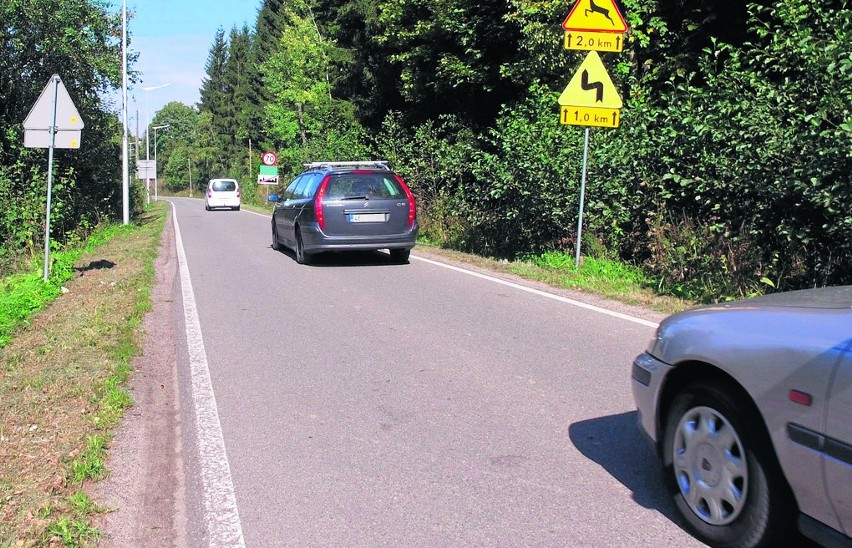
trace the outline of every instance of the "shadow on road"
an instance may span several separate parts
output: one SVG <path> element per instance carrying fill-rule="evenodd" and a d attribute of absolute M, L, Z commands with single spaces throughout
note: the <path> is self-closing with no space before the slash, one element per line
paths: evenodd
<path fill-rule="evenodd" d="M 312 255 L 308 267 L 354 267 L 377 266 L 401 266 L 390 258 L 389 254 L 377 251 L 341 251 L 339 252 L 332 252 L 320 253 Z M 294 251 L 288 248 L 283 248 L 282 253 L 295 261 L 295 255 Z"/>
<path fill-rule="evenodd" d="M 659 462 L 640 434 L 636 425 L 637 411 L 592 419 L 575 423 L 569 427 L 569 437 L 577 449 L 585 456 L 600 465 L 616 479 L 632 492 L 634 500 L 645 508 L 657 510 L 676 524 L 681 524 L 676 511 L 663 485 Z"/>

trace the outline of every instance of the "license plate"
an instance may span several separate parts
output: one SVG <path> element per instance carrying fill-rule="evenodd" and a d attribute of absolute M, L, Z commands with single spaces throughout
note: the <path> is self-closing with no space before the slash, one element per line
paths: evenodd
<path fill-rule="evenodd" d="M 352 223 L 379 222 L 386 222 L 386 213 L 371 213 L 369 214 L 349 214 L 349 222 Z"/>

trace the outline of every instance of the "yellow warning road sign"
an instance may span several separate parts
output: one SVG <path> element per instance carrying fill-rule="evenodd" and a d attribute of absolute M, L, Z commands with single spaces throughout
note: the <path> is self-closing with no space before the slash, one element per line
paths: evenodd
<path fill-rule="evenodd" d="M 562 25 L 564 30 L 571 31 L 603 32 L 610 33 L 623 33 L 627 31 L 626 23 L 614 0 L 578 0 Z"/>
<path fill-rule="evenodd" d="M 558 103 L 563 106 L 587 107 L 598 108 L 619 109 L 624 105 L 608 73 L 596 51 L 590 51 L 565 89 L 560 96 Z"/>

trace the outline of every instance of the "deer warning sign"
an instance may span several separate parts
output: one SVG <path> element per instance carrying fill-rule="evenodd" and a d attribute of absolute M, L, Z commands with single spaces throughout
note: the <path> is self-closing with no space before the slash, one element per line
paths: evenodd
<path fill-rule="evenodd" d="M 622 33 L 627 32 L 627 25 L 614 0 L 578 0 L 567 17 L 562 26 L 565 31 L 585 32 Z"/>

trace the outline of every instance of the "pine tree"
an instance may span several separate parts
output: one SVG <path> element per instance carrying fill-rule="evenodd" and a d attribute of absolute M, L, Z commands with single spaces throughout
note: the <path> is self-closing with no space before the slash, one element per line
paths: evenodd
<path fill-rule="evenodd" d="M 247 140 L 252 137 L 252 105 L 250 99 L 254 71 L 252 60 L 252 38 L 248 29 L 245 25 L 240 31 L 235 27 L 231 30 L 229 38 L 229 54 L 223 70 L 223 86 L 228 95 L 227 119 L 221 121 L 228 124 L 230 129 L 227 135 L 229 148 L 228 155 L 231 165 L 238 169 L 247 165 L 246 156 Z"/>
<path fill-rule="evenodd" d="M 227 120 L 231 118 L 230 111 L 230 101 L 225 81 L 225 69 L 229 55 L 228 46 L 224 38 L 224 29 L 218 28 L 208 58 L 206 66 L 206 75 L 202 82 L 202 86 L 200 90 L 201 98 L 199 109 L 202 113 L 210 113 L 209 122 L 204 129 L 209 135 L 200 136 L 219 149 L 220 153 L 216 162 L 208 166 L 212 175 L 224 175 L 225 164 L 222 152 L 228 149 Z"/>
<path fill-rule="evenodd" d="M 266 88 L 259 68 L 272 57 L 279 47 L 279 42 L 286 26 L 285 10 L 286 6 L 285 0 L 264 0 L 258 14 L 255 29 L 252 52 L 253 56 L 253 72 L 250 84 L 249 99 L 251 106 L 251 121 L 253 125 L 250 132 L 261 141 L 267 141 L 266 137 L 269 133 L 263 122 L 265 105 L 269 104 L 272 100 L 271 94 Z"/>

